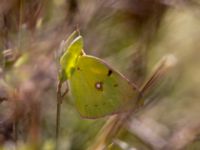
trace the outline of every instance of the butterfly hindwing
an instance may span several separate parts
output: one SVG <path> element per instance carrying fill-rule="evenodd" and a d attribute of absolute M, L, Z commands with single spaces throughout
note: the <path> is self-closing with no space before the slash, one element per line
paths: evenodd
<path fill-rule="evenodd" d="M 130 84 L 128 80 L 119 73 L 112 69 L 106 64 L 101 60 L 95 57 L 84 55 L 79 57 L 75 70 L 69 81 L 70 83 L 71 91 L 75 101 L 75 104 L 81 116 L 88 118 L 97 118 L 116 113 L 127 110 L 131 103 L 132 108 L 136 105 L 138 92 L 137 88 L 131 84 Z"/>

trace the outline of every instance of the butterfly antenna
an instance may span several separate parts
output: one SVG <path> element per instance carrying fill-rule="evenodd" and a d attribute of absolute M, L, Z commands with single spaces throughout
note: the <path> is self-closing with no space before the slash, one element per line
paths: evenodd
<path fill-rule="evenodd" d="M 80 29 L 78 23 L 76 26 L 76 31 L 80 37 Z"/>

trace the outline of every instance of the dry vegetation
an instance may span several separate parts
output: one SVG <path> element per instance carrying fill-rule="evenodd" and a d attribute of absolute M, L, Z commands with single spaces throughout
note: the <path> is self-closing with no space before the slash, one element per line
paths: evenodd
<path fill-rule="evenodd" d="M 200 57 L 200 2 L 196 0 L 122 0 L 115 1 L 111 0 L 0 0 L 0 7 L 0 130 L 0 144 L 3 149 L 32 149 L 51 150 L 55 149 L 56 109 L 56 93 L 57 77 L 59 66 L 58 61 L 60 43 L 75 29 L 79 28 L 85 43 L 85 51 L 89 54 L 102 58 L 140 87 L 151 73 L 154 66 L 164 55 L 171 54 L 176 59 L 177 63 L 172 70 L 165 72 L 165 76 L 145 94 L 147 105 L 120 122 L 117 115 L 94 120 L 85 119 L 80 117 L 73 104 L 70 93 L 65 96 L 62 105 L 60 131 L 59 141 L 58 145 L 60 150 L 110 149 L 114 150 L 148 150 L 152 149 L 159 150 L 195 150 L 200 149 L 199 137 L 200 131 L 200 80 L 199 75 Z M 115 125 L 117 119 L 119 124 Z"/>

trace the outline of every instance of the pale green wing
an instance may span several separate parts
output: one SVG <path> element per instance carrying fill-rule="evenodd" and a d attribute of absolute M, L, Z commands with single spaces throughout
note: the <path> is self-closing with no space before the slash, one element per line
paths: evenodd
<path fill-rule="evenodd" d="M 129 106 L 130 109 L 130 105 L 133 109 L 135 105 L 136 107 L 138 93 L 139 93 L 136 87 L 132 85 L 129 81 L 120 74 L 112 69 L 101 60 L 95 57 L 84 55 L 86 56 L 80 56 L 77 63 L 75 70 L 69 81 L 70 83 L 71 91 L 75 101 L 75 104 L 81 116 L 88 118 L 96 118 L 124 111 L 126 111 Z"/>
<path fill-rule="evenodd" d="M 76 66 L 77 61 L 79 56 L 81 55 L 83 46 L 83 40 L 81 36 L 77 36 L 79 37 L 75 38 L 66 50 L 65 52 L 60 59 L 60 63 L 62 70 L 61 74 L 62 73 L 60 78 L 62 79 L 60 80 L 65 80 L 70 78 Z"/>

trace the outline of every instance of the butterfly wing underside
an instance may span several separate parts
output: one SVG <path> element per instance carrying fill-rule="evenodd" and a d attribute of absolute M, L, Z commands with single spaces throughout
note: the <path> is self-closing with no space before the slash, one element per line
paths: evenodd
<path fill-rule="evenodd" d="M 84 55 L 78 59 L 77 65 L 74 72 L 69 81 L 70 82 L 71 92 L 74 98 L 76 106 L 81 116 L 88 118 L 97 118 L 121 112 L 130 109 L 130 103 L 132 108 L 136 105 L 138 92 L 137 88 L 134 86 L 119 73 L 110 68 L 110 67 L 101 60 L 95 57 Z"/>

